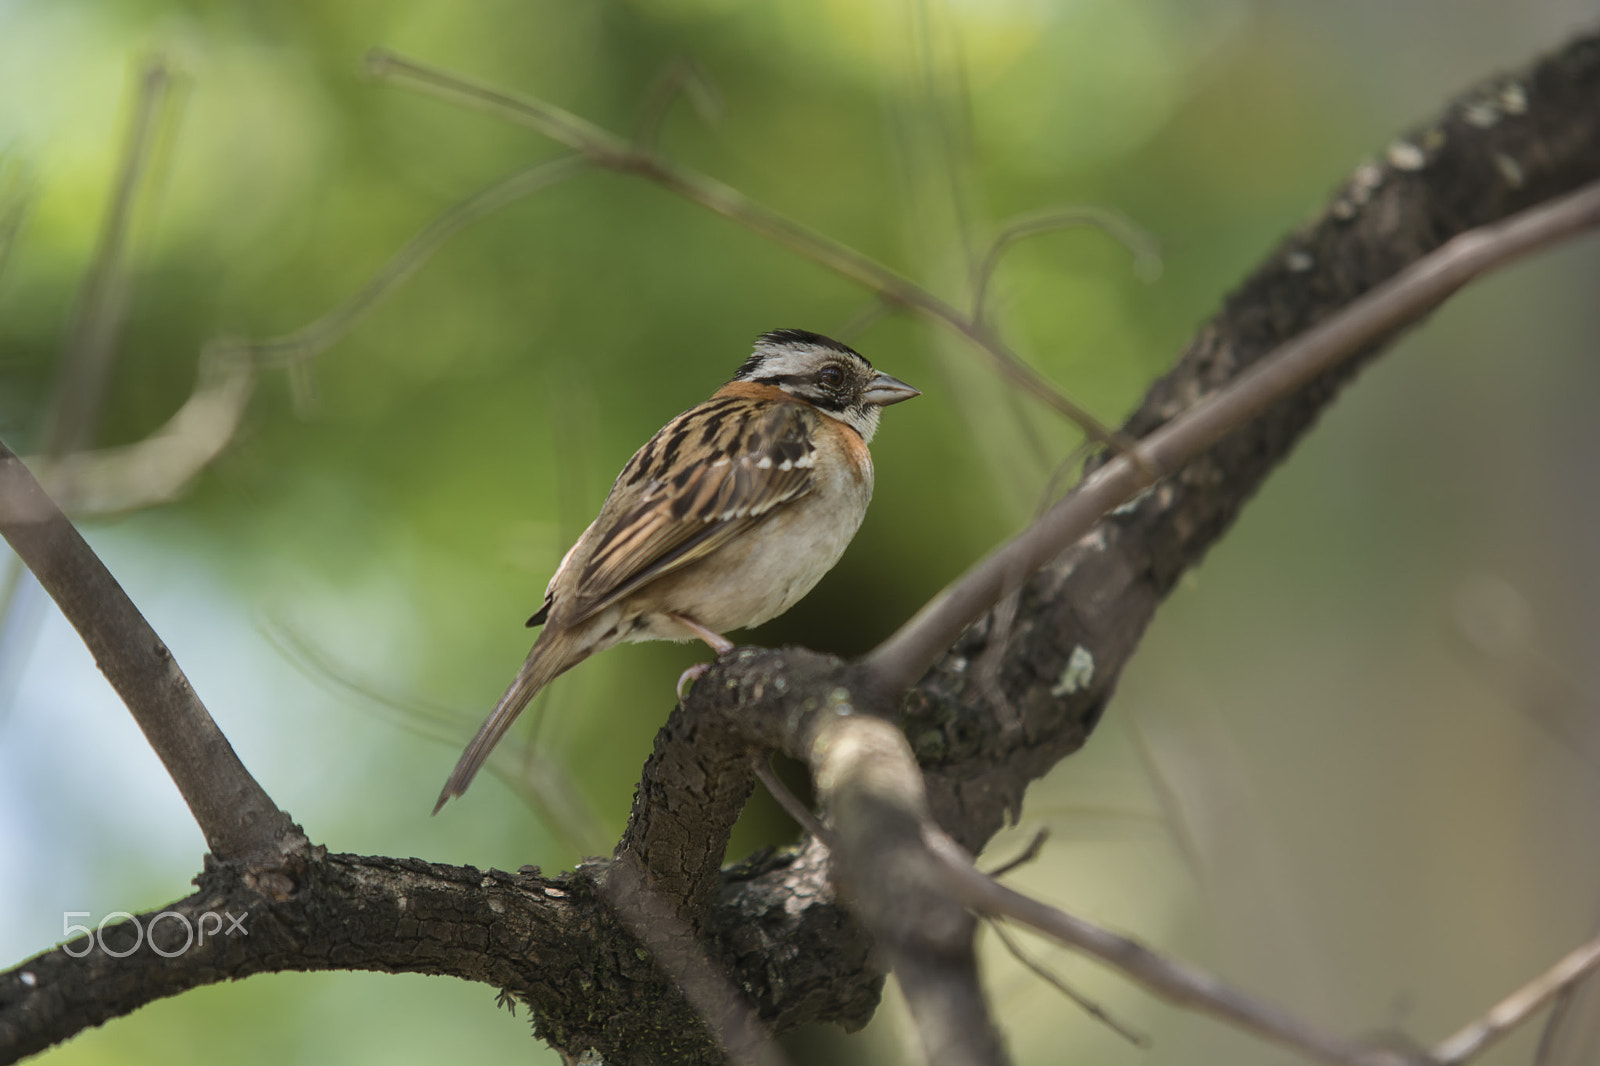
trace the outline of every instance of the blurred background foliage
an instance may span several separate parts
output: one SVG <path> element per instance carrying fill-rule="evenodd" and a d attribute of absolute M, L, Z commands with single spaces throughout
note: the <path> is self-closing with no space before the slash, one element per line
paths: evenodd
<path fill-rule="evenodd" d="M 1471 82 L 1553 46 L 1596 13 L 1581 1 L 935 0 L 242 3 L 219 0 L 0 0 L 0 215 L 22 223 L 0 257 L 0 436 L 22 454 L 43 448 L 65 346 L 104 223 L 141 68 L 158 56 L 177 74 L 129 236 L 127 313 L 95 446 L 133 443 L 165 423 L 189 395 L 208 340 L 288 334 L 346 301 L 415 233 L 456 201 L 559 150 L 526 130 L 363 77 L 360 57 L 376 44 L 566 107 L 620 133 L 634 129 L 668 68 L 692 57 L 724 105 L 708 118 L 679 100 L 659 131 L 666 151 L 962 302 L 971 260 L 1008 216 L 1051 205 L 1091 202 L 1125 212 L 1160 238 L 1166 269 L 1154 283 L 1137 278 L 1123 249 L 1085 229 L 1018 244 L 994 279 L 992 309 L 1005 334 L 1041 371 L 1108 422 L 1118 420 L 1244 272 L 1359 162 Z M 1594 710 L 1596 613 L 1593 241 L 1492 280 L 1458 299 L 1361 380 L 1160 617 L 1095 741 L 1030 793 L 1022 825 L 994 845 L 1007 854 L 1044 824 L 1055 840 L 1016 882 L 1353 1033 L 1394 1026 L 1434 1039 L 1549 962 L 1592 927 L 1597 906 L 1595 763 L 1581 712 Z M 521 736 L 537 750 L 432 820 L 426 813 L 458 750 L 522 658 L 545 581 L 633 448 L 732 373 L 758 331 L 787 325 L 838 332 L 872 306 L 854 285 L 637 179 L 592 173 L 523 199 L 455 236 L 400 290 L 300 373 L 263 372 L 230 445 L 173 503 L 85 521 L 86 534 L 161 632 L 251 770 L 316 840 L 334 849 L 501 867 L 562 867 L 615 839 L 677 673 L 704 650 L 662 645 L 617 649 L 558 683 Z M 0 961 L 15 962 L 61 938 L 60 913 L 148 909 L 184 894 L 204 845 L 152 755 L 55 609 L 20 582 L 0 645 Z M 871 360 L 926 392 L 884 418 L 873 512 L 841 566 L 803 604 L 749 639 L 860 652 L 1029 515 L 1077 434 L 997 383 L 971 352 L 926 324 L 890 316 L 849 337 Z M 40 1060 L 53 1063 L 556 1061 L 479 986 L 376 974 L 287 974 L 199 990 L 82 1036 Z M 1033 948 L 1155 1041 L 1149 1052 L 1126 1046 L 994 949 L 990 989 L 1019 1062 L 1268 1063 L 1283 1057 L 1217 1025 L 1167 1009 L 1101 970 Z M 893 991 L 866 1034 L 803 1033 L 790 1042 L 798 1061 L 899 1062 L 907 1037 Z M 736 852 L 794 832 L 762 797 L 741 825 Z M 565 813 L 529 803 L 529 773 L 545 792 L 578 797 Z M 1534 1032 L 1487 1061 L 1527 1061 Z"/>

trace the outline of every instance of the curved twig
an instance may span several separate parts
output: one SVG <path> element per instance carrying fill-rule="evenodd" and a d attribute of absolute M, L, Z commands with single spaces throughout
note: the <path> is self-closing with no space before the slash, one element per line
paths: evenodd
<path fill-rule="evenodd" d="M 634 139 L 636 144 L 646 150 L 654 150 L 662 126 L 672 106 L 681 95 L 686 97 L 701 120 L 712 126 L 726 113 L 725 101 L 708 71 L 693 57 L 680 57 L 665 69 L 652 87 L 642 107 Z"/>
<path fill-rule="evenodd" d="M 976 272 L 970 318 L 979 324 L 985 320 L 988 288 L 1000 260 L 1013 245 L 1026 238 L 1077 226 L 1095 227 L 1119 243 L 1133 256 L 1136 276 L 1151 282 L 1159 276 L 1163 267 L 1160 245 L 1154 236 L 1119 211 L 1090 205 L 1045 208 L 1019 216 L 1001 227 Z"/>
<path fill-rule="evenodd" d="M 127 257 L 136 206 L 152 168 L 163 116 L 172 82 L 172 74 L 159 56 L 145 63 L 110 205 L 91 261 L 62 360 L 61 382 L 44 437 L 44 453 L 55 458 L 91 444 L 116 356 L 117 344 L 128 302 Z"/>
<path fill-rule="evenodd" d="M 1267 407 L 1362 350 L 1373 341 L 1419 318 L 1476 276 L 1600 224 L 1600 185 L 1599 181 L 1496 224 L 1459 235 L 1238 375 L 1226 386 L 1140 440 L 1131 456 L 1119 456 L 1091 474 L 1044 516 L 945 589 L 867 656 L 866 663 L 886 692 L 899 693 L 910 688 L 971 623 L 996 604 L 1021 576 L 1033 572 L 1090 530 L 1098 519 L 1155 483 L 1151 471 L 1170 474 Z"/>
<path fill-rule="evenodd" d="M 313 358 L 332 345 L 422 267 L 429 257 L 460 230 L 520 199 L 557 184 L 591 168 L 589 162 L 580 156 L 568 155 L 521 170 L 476 193 L 440 214 L 401 248 L 355 295 L 308 325 L 280 337 L 240 344 L 259 368 L 281 367 Z"/>
<path fill-rule="evenodd" d="M 916 283 L 845 244 L 825 236 L 749 198 L 736 189 L 644 147 L 633 145 L 599 126 L 547 102 L 502 90 L 383 49 L 372 49 L 367 56 L 367 69 L 376 77 L 397 81 L 443 99 L 483 109 L 544 134 L 608 169 L 644 177 L 877 293 L 884 301 L 913 310 L 966 338 L 1009 381 L 1075 422 L 1093 440 L 1122 451 L 1128 442 L 1054 387 L 990 331 Z"/>

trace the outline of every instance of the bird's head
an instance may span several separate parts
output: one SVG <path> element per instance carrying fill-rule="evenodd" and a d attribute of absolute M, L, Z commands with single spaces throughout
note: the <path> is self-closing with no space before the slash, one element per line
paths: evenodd
<path fill-rule="evenodd" d="M 875 370 L 862 355 L 842 343 L 816 333 L 797 329 L 780 329 L 760 335 L 751 354 L 732 380 L 773 385 L 851 426 L 869 443 L 877 429 L 881 408 L 920 395 L 920 391 L 889 375 Z"/>

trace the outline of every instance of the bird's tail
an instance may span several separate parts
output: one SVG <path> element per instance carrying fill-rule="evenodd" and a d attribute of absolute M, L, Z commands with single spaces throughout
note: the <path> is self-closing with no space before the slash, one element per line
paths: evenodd
<path fill-rule="evenodd" d="M 565 634 L 557 635 L 547 628 L 533 647 L 517 675 L 463 753 L 441 792 L 433 812 L 437 814 L 451 797 L 463 795 L 493 749 L 533 697 L 552 680 L 585 658 L 587 654 L 574 655 L 570 640 Z"/>

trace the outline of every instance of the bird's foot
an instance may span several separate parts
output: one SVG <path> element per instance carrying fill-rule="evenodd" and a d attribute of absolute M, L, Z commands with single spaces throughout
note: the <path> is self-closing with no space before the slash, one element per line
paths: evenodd
<path fill-rule="evenodd" d="M 686 688 L 694 684 L 710 669 L 711 663 L 698 663 L 691 666 L 682 673 L 677 681 L 676 690 L 678 701 L 681 705 L 686 696 Z"/>
<path fill-rule="evenodd" d="M 706 627 L 687 615 L 676 612 L 665 612 L 665 614 L 689 633 L 706 643 L 720 656 L 733 649 L 735 645 L 724 636 Z"/>

